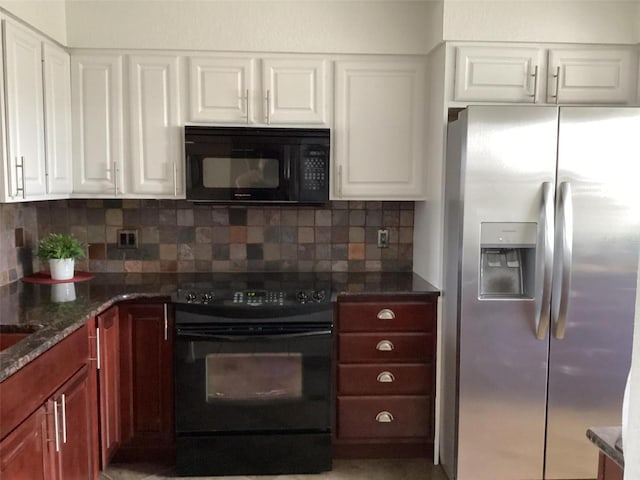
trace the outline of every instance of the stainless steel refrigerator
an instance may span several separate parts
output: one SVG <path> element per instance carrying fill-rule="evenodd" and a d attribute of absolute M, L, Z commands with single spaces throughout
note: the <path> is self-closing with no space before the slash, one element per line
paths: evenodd
<path fill-rule="evenodd" d="M 631 357 L 637 271 L 640 242 L 640 109 L 620 107 L 470 106 L 449 124 L 447 146 L 445 228 L 445 272 L 443 302 L 443 369 L 441 399 L 441 461 L 450 479 L 483 480 L 590 479 L 597 476 L 597 450 L 585 437 L 588 426 L 620 425 L 623 392 Z"/>

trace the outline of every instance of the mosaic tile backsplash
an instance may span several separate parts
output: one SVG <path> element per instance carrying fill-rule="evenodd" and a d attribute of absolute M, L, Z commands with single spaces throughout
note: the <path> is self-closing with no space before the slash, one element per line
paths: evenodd
<path fill-rule="evenodd" d="M 35 203 L 4 204 L 0 203 L 0 285 L 5 285 L 33 272 L 33 254 L 37 245 L 38 237 L 38 230 Z"/>
<path fill-rule="evenodd" d="M 72 233 L 88 245 L 88 258 L 78 261 L 76 269 L 100 272 L 184 272 L 241 271 L 412 271 L 414 202 L 331 202 L 327 207 L 227 206 L 195 205 L 185 201 L 163 200 L 59 200 L 35 203 L 39 237 L 51 232 Z M 136 230 L 138 248 L 118 248 L 117 241 L 121 230 Z M 377 230 L 385 227 L 389 232 L 389 248 L 377 248 Z"/>

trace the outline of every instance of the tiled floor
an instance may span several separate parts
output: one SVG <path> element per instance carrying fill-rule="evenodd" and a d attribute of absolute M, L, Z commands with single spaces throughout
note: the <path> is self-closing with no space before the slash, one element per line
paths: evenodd
<path fill-rule="evenodd" d="M 172 467 L 167 467 L 137 464 L 119 465 L 113 465 L 100 475 L 100 480 L 150 480 L 187 479 L 200 480 L 208 479 L 217 480 L 397 480 L 448 480 L 439 467 L 432 465 L 430 461 L 419 459 L 386 459 L 382 460 L 335 460 L 333 470 L 322 474 L 304 475 L 287 475 L 204 477 L 173 477 Z"/>

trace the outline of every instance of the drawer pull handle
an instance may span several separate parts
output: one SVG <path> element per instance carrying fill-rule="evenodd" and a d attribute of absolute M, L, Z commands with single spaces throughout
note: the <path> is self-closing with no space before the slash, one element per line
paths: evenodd
<path fill-rule="evenodd" d="M 395 348 L 392 342 L 388 340 L 382 340 L 376 345 L 376 349 L 379 351 L 391 351 Z"/>
<path fill-rule="evenodd" d="M 377 318 L 381 320 L 390 320 L 395 319 L 395 313 L 390 309 L 385 309 L 387 308 L 380 310 L 377 314 Z"/>
<path fill-rule="evenodd" d="M 387 371 L 382 371 L 384 372 L 379 373 L 377 377 L 377 381 L 381 383 L 391 383 L 395 381 L 395 377 L 392 373 Z"/>
<path fill-rule="evenodd" d="M 380 411 L 376 416 L 376 421 L 380 423 L 391 423 L 394 419 L 393 415 L 390 412 L 386 411 Z"/>

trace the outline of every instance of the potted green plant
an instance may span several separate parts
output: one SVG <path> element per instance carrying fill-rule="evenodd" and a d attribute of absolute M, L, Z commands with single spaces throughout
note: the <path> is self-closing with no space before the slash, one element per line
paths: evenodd
<path fill-rule="evenodd" d="M 50 269 L 51 278 L 54 280 L 68 280 L 73 278 L 74 274 L 75 259 L 85 257 L 85 247 L 77 238 L 71 235 L 56 233 L 51 233 L 40 241 L 36 255 L 43 260 L 48 260 Z"/>

